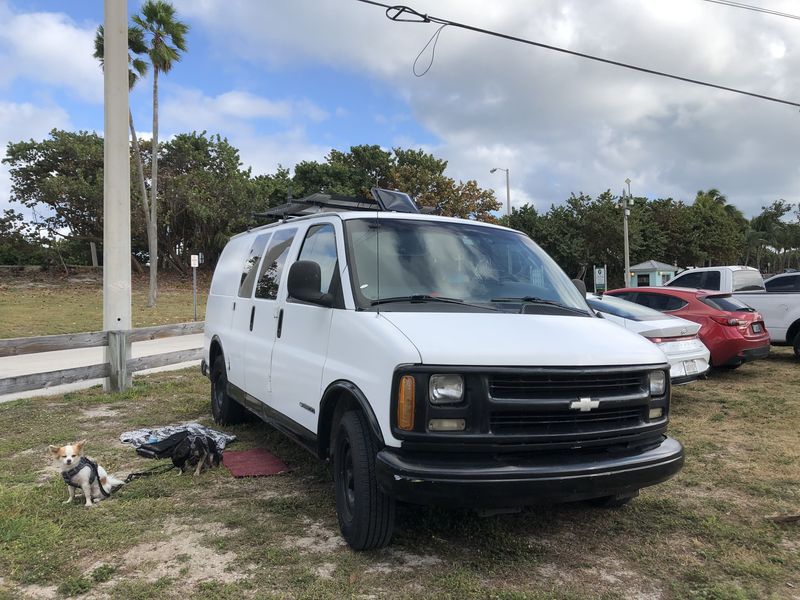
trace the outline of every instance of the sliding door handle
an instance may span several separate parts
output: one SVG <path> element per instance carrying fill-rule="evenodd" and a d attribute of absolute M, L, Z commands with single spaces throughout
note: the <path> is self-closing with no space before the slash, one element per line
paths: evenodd
<path fill-rule="evenodd" d="M 282 308 L 281 308 L 278 315 L 278 319 L 276 337 L 279 338 L 281 337 L 282 328 L 284 312 Z"/>
<path fill-rule="evenodd" d="M 254 320 L 255 308 L 255 304 L 251 309 L 250 319 L 249 326 L 250 331 L 252 332 L 253 328 Z"/>

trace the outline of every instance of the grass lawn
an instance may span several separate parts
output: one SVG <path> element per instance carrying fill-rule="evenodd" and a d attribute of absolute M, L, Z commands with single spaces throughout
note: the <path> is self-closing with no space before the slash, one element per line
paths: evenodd
<path fill-rule="evenodd" d="M 4 273 L 0 283 L 0 338 L 22 337 L 102 330 L 102 275 L 82 272 L 68 276 L 60 273 L 12 275 Z M 148 284 L 147 276 L 133 275 L 132 282 L 132 319 L 134 327 L 139 327 L 191 321 L 193 317 L 192 283 L 190 278 L 183 279 L 161 276 L 157 306 L 151 309 L 146 307 Z M 198 320 L 204 320 L 208 281 L 198 273 Z"/>
<path fill-rule="evenodd" d="M 139 378 L 130 392 L 110 396 L 97 389 L 56 397 L 17 401 L 0 406 L 0 598 L 76 596 L 126 598 L 464 598 L 747 599 L 800 597 L 800 524 L 776 524 L 765 516 L 800 512 L 800 367 L 788 349 L 777 349 L 770 358 L 674 390 L 671 433 L 687 446 L 686 468 L 674 480 L 646 490 L 631 504 L 619 510 L 594 509 L 583 503 L 530 508 L 519 514 L 482 518 L 469 511 L 402 507 L 393 544 L 382 551 L 352 553 L 339 537 L 328 468 L 261 423 L 228 428 L 239 437 L 231 449 L 264 446 L 288 462 L 293 472 L 276 477 L 235 480 L 222 468 L 194 477 L 170 473 L 134 482 L 92 509 L 62 503 L 67 489 L 49 465 L 47 445 L 88 437 L 88 453 L 118 475 L 152 465 L 116 440 L 120 432 L 140 426 L 153 426 L 195 419 L 208 423 L 208 382 L 191 370 Z"/>

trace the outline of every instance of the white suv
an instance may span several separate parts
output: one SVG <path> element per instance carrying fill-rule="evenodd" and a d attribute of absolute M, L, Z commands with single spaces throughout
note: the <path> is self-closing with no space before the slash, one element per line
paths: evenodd
<path fill-rule="evenodd" d="M 450 506 L 509 507 L 539 502 L 591 499 L 607 506 L 624 504 L 641 488 L 661 482 L 678 472 L 684 461 L 682 445 L 666 436 L 670 394 L 669 366 L 662 351 L 645 339 L 595 315 L 564 272 L 530 239 L 517 231 L 489 224 L 421 214 L 403 204 L 391 207 L 410 212 L 389 212 L 366 200 L 347 204 L 319 195 L 274 211 L 282 220 L 233 237 L 222 253 L 213 278 L 206 313 L 204 373 L 210 376 L 213 417 L 221 424 L 235 423 L 249 410 L 288 435 L 322 459 L 331 459 L 339 521 L 343 536 L 355 550 L 385 546 L 392 536 L 396 500 Z M 338 206 L 373 210 L 330 211 Z M 310 215 L 289 219 L 291 212 Z"/>

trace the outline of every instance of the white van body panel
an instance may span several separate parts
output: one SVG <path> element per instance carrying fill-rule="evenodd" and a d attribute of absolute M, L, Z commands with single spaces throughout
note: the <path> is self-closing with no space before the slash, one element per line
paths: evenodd
<path fill-rule="evenodd" d="M 227 339 L 230 331 L 233 315 L 233 306 L 236 300 L 242 266 L 252 240 L 249 236 L 236 236 L 226 245 L 218 260 L 212 279 L 210 290 L 207 301 L 204 331 L 204 357 L 210 368 L 210 359 L 209 352 L 212 339 L 217 336 L 221 339 Z M 231 358 L 226 354 L 226 363 Z"/>
<path fill-rule="evenodd" d="M 435 365 L 497 366 L 601 366 L 663 364 L 667 358 L 656 346 L 639 336 L 602 319 L 572 316 L 496 313 L 450 313 L 384 312 L 383 317 L 398 327 L 420 351 L 422 364 Z"/>
<path fill-rule="evenodd" d="M 336 381 L 343 380 L 351 382 L 361 390 L 369 401 L 380 426 L 385 443 L 398 448 L 401 444 L 391 435 L 390 412 L 392 374 L 399 365 L 418 364 L 423 361 L 415 345 L 387 319 L 385 313 L 343 310 L 334 310 L 329 337 L 328 356 L 323 373 L 323 391 Z"/>

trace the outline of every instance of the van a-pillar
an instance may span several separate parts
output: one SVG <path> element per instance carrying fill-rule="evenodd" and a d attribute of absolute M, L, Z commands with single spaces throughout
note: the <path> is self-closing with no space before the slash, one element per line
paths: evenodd
<path fill-rule="evenodd" d="M 130 344 L 127 333 L 131 326 L 131 247 L 130 224 L 130 170 L 128 126 L 128 25 L 127 0 L 104 0 L 104 220 L 103 243 L 103 329 L 109 333 L 105 359 L 111 366 L 111 373 L 105 384 L 107 391 L 120 391 L 130 387 L 131 379 L 126 366 L 130 355 Z"/>

